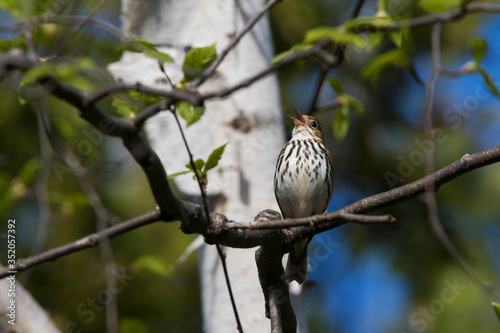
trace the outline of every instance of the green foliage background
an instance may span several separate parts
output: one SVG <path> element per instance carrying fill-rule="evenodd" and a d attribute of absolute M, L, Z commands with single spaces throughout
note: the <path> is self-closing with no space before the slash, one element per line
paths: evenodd
<path fill-rule="evenodd" d="M 399 94 L 416 95 L 412 101 L 426 98 L 423 89 L 414 85 L 408 72 L 403 68 L 412 59 L 424 57 L 430 62 L 429 27 L 412 30 L 413 49 L 404 45 L 405 36 L 378 35 L 368 46 L 354 45 L 362 50 L 351 53 L 340 67 L 331 73 L 331 86 L 325 85 L 322 100 L 345 96 L 340 109 L 321 112 L 328 144 L 336 165 L 336 191 L 356 189 L 334 198 L 332 206 L 337 208 L 365 196 L 389 189 L 384 173 L 399 170 L 399 156 L 407 157 L 415 148 L 414 138 L 422 140 L 424 136 L 421 123 L 411 121 L 399 111 L 393 97 Z M 0 215 L 17 220 L 17 258 L 29 256 L 35 237 L 39 212 L 35 187 L 41 164 L 40 139 L 34 100 L 50 111 L 50 122 L 56 141 L 74 151 L 80 163 L 91 171 L 90 178 L 108 209 L 121 221 L 153 209 L 155 205 L 144 176 L 118 140 L 106 137 L 94 145 L 84 133 L 93 133 L 91 127 L 79 117 L 75 109 L 51 96 L 38 100 L 37 89 L 27 84 L 19 89 L 13 79 L 0 82 Z M 132 279 L 118 295 L 120 321 L 122 332 L 201 332 L 200 295 L 196 256 L 175 267 L 176 261 L 193 238 L 180 232 L 175 223 L 156 223 L 115 238 L 111 242 L 116 262 Z M 443 279 L 469 281 L 451 260 L 431 232 L 424 203 L 417 199 L 390 208 L 380 213 L 391 213 L 399 219 L 394 225 L 368 227 L 348 225 L 342 228 L 348 245 L 359 258 L 368 251 L 382 251 L 389 259 L 392 271 L 407 278 L 411 287 L 408 314 L 439 295 Z M 500 183 L 498 166 L 492 166 L 466 175 L 443 187 L 437 194 L 446 231 L 482 276 L 498 285 L 498 248 L 482 241 L 486 233 L 498 230 Z M 52 317 L 61 330 L 72 328 L 74 332 L 102 332 L 105 325 L 104 311 L 95 310 L 95 319 L 88 321 L 78 308 L 88 309 L 88 298 L 95 298 L 104 287 L 104 269 L 99 250 L 95 248 L 76 253 L 20 274 L 19 279 Z M 76 178 L 67 168 L 53 141 L 56 152 L 47 185 L 51 219 L 45 249 L 71 242 L 96 230 L 95 215 Z M 271 24 L 277 54 L 304 47 L 326 30 L 310 30 L 319 27 L 336 26 L 345 21 L 353 4 L 349 1 L 314 1 L 286 0 L 271 11 Z M 95 91 L 113 82 L 105 69 L 106 65 L 119 59 L 123 50 L 118 39 L 91 27 L 84 27 L 60 55 L 60 61 L 74 65 L 53 69 L 51 73 L 81 89 Z M 469 288 L 437 318 L 429 332 L 498 332 L 498 325 L 488 299 L 468 281 Z M 437 167 L 441 167 L 459 158 L 465 153 L 477 151 L 479 134 L 498 110 L 486 109 L 463 120 L 467 124 L 454 131 L 440 115 L 435 117 L 435 125 L 446 130 L 447 142 L 437 146 Z M 481 63 L 482 42 L 474 44 L 474 55 L 470 49 L 471 40 L 480 39 L 476 32 L 484 16 L 473 15 L 445 26 L 442 62 L 454 64 L 467 57 Z M 284 110 L 291 114 L 295 105 L 302 110 L 308 107 L 318 69 L 310 62 L 300 61 L 294 65 L 279 71 Z M 342 330 L 322 305 L 328 301 L 324 282 L 319 281 L 308 297 L 312 332 L 336 332 Z M 34 26 L 34 44 L 41 57 L 50 57 L 68 35 L 68 26 L 47 23 Z M 2 24 L 45 13 L 56 1 L 14 1 L 0 0 Z M 451 2 L 426 1 L 404 1 L 403 15 L 417 16 L 429 11 L 447 10 L 457 3 Z M 69 3 L 62 9 L 65 15 L 86 15 L 98 1 L 83 0 Z M 111 0 L 96 16 L 119 26 L 120 1 Z M 453 81 L 442 80 L 436 105 L 444 109 L 456 101 L 447 98 L 446 89 L 453 89 Z M 18 33 L 2 36 L 1 50 L 14 46 L 26 48 Z M 125 116 L 130 114 L 119 107 L 123 97 L 102 101 L 102 107 Z M 409 324 L 407 315 L 384 330 L 398 333 Z M 424 176 L 423 162 L 404 181 L 409 182 Z M 375 14 L 377 3 L 367 0 L 365 11 Z M 358 44 L 358 38 L 351 42 L 350 37 L 335 31 L 333 38 L 347 38 L 347 43 Z M 136 48 L 146 47 L 153 57 L 168 58 L 139 43 Z M 378 54 L 384 54 L 378 65 L 371 62 Z M 90 150 L 81 150 L 86 143 L 90 142 Z M 2 223 L 0 233 L 5 234 L 6 225 Z M 479 72 L 485 79 L 490 76 Z"/>

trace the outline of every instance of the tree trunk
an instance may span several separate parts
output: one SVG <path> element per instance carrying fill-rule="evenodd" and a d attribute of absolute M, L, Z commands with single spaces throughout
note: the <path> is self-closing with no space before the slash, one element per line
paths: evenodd
<path fill-rule="evenodd" d="M 277 209 L 273 191 L 273 177 L 276 159 L 284 142 L 283 121 L 276 75 L 269 75 L 256 83 L 231 95 L 223 100 L 207 101 L 205 114 L 200 121 L 184 130 L 194 158 L 206 158 L 213 149 L 225 143 L 229 143 L 218 167 L 209 173 L 207 191 L 214 209 L 236 221 L 251 221 L 262 209 Z M 183 76 L 181 66 L 186 50 L 192 47 L 201 47 L 216 43 L 218 54 L 247 21 L 253 17 L 264 4 L 264 0 L 222 1 L 187 0 L 182 1 L 138 0 L 123 0 L 124 32 L 127 37 L 140 37 L 163 47 L 159 48 L 175 58 L 175 64 L 165 64 L 165 70 L 175 85 Z M 244 332 L 270 332 L 270 322 L 265 316 L 264 301 L 256 270 L 255 257 L 255 248 L 247 250 L 224 248 L 232 286 Z M 264 17 L 236 46 L 218 68 L 217 74 L 202 85 L 201 92 L 218 90 L 232 85 L 268 66 L 273 54 L 271 36 L 267 17 Z M 236 324 L 229 298 L 220 260 L 214 246 L 205 245 L 199 250 L 204 332 L 236 332 Z M 166 111 L 146 122 L 148 136 L 169 174 L 184 170 L 189 158 L 173 116 Z M 109 66 L 115 78 L 133 83 L 140 82 L 168 89 L 164 75 L 159 71 L 156 61 L 135 53 L 126 53 L 120 62 Z M 199 198 L 200 192 L 197 184 L 190 175 L 176 177 L 176 184 L 182 192 L 190 196 Z"/>

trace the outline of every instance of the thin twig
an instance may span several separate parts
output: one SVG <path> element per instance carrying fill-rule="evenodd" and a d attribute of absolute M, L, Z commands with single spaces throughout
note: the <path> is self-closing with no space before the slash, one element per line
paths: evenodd
<path fill-rule="evenodd" d="M 200 191 L 203 205 L 203 210 L 206 216 L 206 220 L 210 222 L 210 216 L 208 206 L 208 200 L 206 194 L 205 187 L 206 185 L 202 183 L 195 165 L 193 157 L 185 136 L 184 132 L 180 123 L 175 109 L 173 109 L 172 113 L 174 116 L 180 132 L 187 152 L 189 157 L 189 162 L 191 167 L 195 174 L 196 179 L 199 186 Z M 221 260 L 222 265 L 226 283 L 228 290 L 233 310 L 237 324 L 237 328 L 240 333 L 243 333 L 243 330 L 239 316 L 231 286 L 225 258 L 225 255 L 222 250 L 219 244 L 215 243 L 216 249 L 217 247 L 217 252 Z"/>
<path fill-rule="evenodd" d="M 95 14 L 106 4 L 107 0 L 101 0 L 82 20 L 73 30 L 66 38 L 61 44 L 53 55 L 49 57 L 50 60 L 55 59 L 69 43 L 74 37 L 84 26 L 89 19 Z"/>
<path fill-rule="evenodd" d="M 436 237 L 452 258 L 462 269 L 466 274 L 486 295 L 491 296 L 493 292 L 492 288 L 482 280 L 465 258 L 464 256 L 449 237 L 445 231 L 439 216 L 438 204 L 435 195 L 434 184 L 430 183 L 427 188 L 424 197 L 429 215 L 429 220 L 432 230 Z M 433 25 L 431 36 L 432 54 L 433 69 L 431 77 L 426 85 L 427 95 L 422 115 L 426 137 L 431 142 L 435 142 L 434 137 L 434 129 L 432 115 L 435 97 L 436 86 L 441 74 L 441 45 L 442 29 L 443 23 L 440 22 Z M 435 166 L 435 145 L 431 144 L 426 152 L 426 160 L 425 165 L 426 175 L 433 174 Z"/>
<path fill-rule="evenodd" d="M 241 322 L 239 316 L 234 296 L 232 290 L 231 284 L 228 272 L 226 261 L 226 256 L 224 252 L 222 250 L 220 245 L 219 244 L 215 244 L 219 256 L 221 260 L 221 262 L 223 269 L 224 275 L 230 298 L 233 311 L 237 325 L 237 328 L 238 332 L 243 333 L 243 330 Z"/>
<path fill-rule="evenodd" d="M 341 221 L 365 224 L 382 223 L 391 223 L 395 221 L 395 218 L 391 215 L 382 215 L 378 216 L 368 215 L 354 214 L 346 212 L 337 211 L 335 212 L 308 217 L 300 218 L 276 220 L 265 222 L 254 221 L 250 222 L 229 222 L 225 225 L 225 229 L 229 230 L 242 229 L 262 230 L 263 229 L 277 229 L 301 226 L 311 226 L 334 221 Z"/>
<path fill-rule="evenodd" d="M 39 253 L 45 244 L 47 236 L 47 229 L 51 214 L 50 206 L 48 200 L 48 196 L 47 187 L 50 175 L 50 163 L 52 162 L 54 153 L 50 144 L 47 133 L 51 131 L 46 120 L 47 114 L 42 100 L 37 100 L 32 103 L 37 115 L 38 130 L 38 134 L 40 142 L 41 164 L 38 174 L 38 178 L 35 186 L 35 190 L 38 204 L 39 214 L 39 220 L 35 240 L 29 256 Z"/>
<path fill-rule="evenodd" d="M 270 0 L 255 14 L 253 18 L 249 20 L 245 26 L 242 29 L 231 41 L 219 55 L 216 59 L 202 74 L 192 81 L 191 86 L 195 87 L 199 86 L 207 79 L 213 75 L 217 68 L 220 64 L 234 47 L 236 46 L 246 33 L 248 33 L 253 27 L 261 18 L 264 15 L 281 0 Z"/>
<path fill-rule="evenodd" d="M 323 61 L 322 67 L 321 67 L 319 75 L 316 81 L 316 85 L 314 90 L 313 97 L 306 112 L 309 115 L 319 109 L 316 106 L 323 86 L 326 78 L 331 68 L 338 65 L 342 62 L 345 45 L 341 46 L 337 45 L 334 52 L 333 51 L 334 56 L 331 61 Z M 358 0 L 356 3 L 350 16 L 350 19 L 356 18 L 359 14 L 364 3 L 364 0 Z"/>

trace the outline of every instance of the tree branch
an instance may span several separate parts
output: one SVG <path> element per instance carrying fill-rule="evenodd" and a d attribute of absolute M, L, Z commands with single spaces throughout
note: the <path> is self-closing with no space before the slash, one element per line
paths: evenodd
<path fill-rule="evenodd" d="M 262 17 L 265 14 L 281 0 L 270 0 L 255 14 L 253 18 L 249 21 L 218 56 L 214 62 L 199 76 L 191 82 L 190 86 L 195 87 L 200 86 L 203 82 L 214 74 L 217 68 L 231 50 L 236 46 L 246 33 L 248 33 L 253 27 Z"/>
<path fill-rule="evenodd" d="M 104 229 L 102 231 L 91 234 L 73 242 L 57 247 L 51 249 L 39 254 L 23 259 L 19 259 L 14 267 L 5 267 L 0 270 L 0 278 L 3 278 L 7 276 L 9 271 L 15 271 L 18 273 L 27 269 L 38 265 L 48 261 L 52 261 L 69 254 L 75 252 L 88 248 L 95 247 L 104 239 L 111 238 L 126 232 L 154 222 L 161 221 L 162 216 L 161 211 L 157 209 L 144 214 Z"/>

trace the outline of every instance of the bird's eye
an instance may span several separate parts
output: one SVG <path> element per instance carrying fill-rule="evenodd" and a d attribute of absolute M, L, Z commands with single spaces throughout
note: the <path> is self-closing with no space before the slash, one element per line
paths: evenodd
<path fill-rule="evenodd" d="M 312 121 L 314 122 L 311 122 L 311 126 L 314 128 L 317 128 L 318 126 L 317 122 L 316 121 Z"/>

